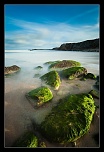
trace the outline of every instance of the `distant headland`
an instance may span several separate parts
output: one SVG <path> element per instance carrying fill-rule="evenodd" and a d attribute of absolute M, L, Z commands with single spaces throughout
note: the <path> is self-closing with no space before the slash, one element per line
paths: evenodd
<path fill-rule="evenodd" d="M 68 51 L 76 51 L 91 52 L 99 52 L 99 38 L 95 38 L 97 39 L 88 40 L 80 42 L 74 43 L 65 43 L 61 44 L 61 46 L 60 47 L 56 47 L 51 49 L 29 49 L 30 51 L 37 50 L 53 50 Z"/>

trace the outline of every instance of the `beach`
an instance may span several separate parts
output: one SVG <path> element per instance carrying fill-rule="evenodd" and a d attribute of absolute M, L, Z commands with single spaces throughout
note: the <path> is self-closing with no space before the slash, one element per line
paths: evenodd
<path fill-rule="evenodd" d="M 31 57 L 30 61 L 28 58 L 28 62 L 24 61 L 20 62 L 20 60 L 18 60 L 14 59 L 14 62 L 9 58 L 6 59 L 6 66 L 13 65 L 13 63 L 21 67 L 21 71 L 17 73 L 8 77 L 5 77 L 5 103 L 4 107 L 5 113 L 5 147 L 11 147 L 15 140 L 19 138 L 24 132 L 30 130 L 34 130 L 33 126 L 33 122 L 34 123 L 40 124 L 51 111 L 52 107 L 56 106 L 58 101 L 62 98 L 66 96 L 68 94 L 72 94 L 87 93 L 96 88 L 94 87 L 96 80 L 88 79 L 86 81 L 82 81 L 77 78 L 73 80 L 65 80 L 63 79 L 60 86 L 58 90 L 52 90 L 53 95 L 54 99 L 50 102 L 37 109 L 28 101 L 25 95 L 30 91 L 39 87 L 42 86 L 47 85 L 38 77 L 36 77 L 36 74 L 42 75 L 46 73 L 47 71 L 47 66 L 43 64 L 43 63 L 54 60 L 53 61 L 62 59 L 57 56 L 58 51 L 55 57 L 55 52 L 53 58 L 48 56 L 45 58 L 42 57 L 45 56 L 45 52 L 40 58 L 40 61 L 36 56 L 37 54 L 32 52 L 32 57 L 34 53 L 35 60 L 37 61 L 33 61 Z M 100 133 L 99 129 L 100 125 L 100 110 L 98 107 L 96 111 L 94 114 L 93 120 L 90 127 L 89 131 L 86 134 L 76 141 L 76 146 L 74 147 L 99 147 L 99 143 L 95 140 L 94 136 Z M 97 75 L 99 75 L 98 63 L 98 56 L 93 62 L 92 67 L 91 65 L 83 62 L 81 57 L 80 56 L 80 60 L 83 65 L 85 65 L 89 72 L 91 72 Z M 44 138 L 39 135 L 46 144 L 47 147 L 61 147 L 62 145 L 55 143 L 51 143 Z M 38 71 L 33 68 L 40 65 L 44 68 L 42 70 Z M 99 99 L 95 98 L 94 98 L 96 106 L 100 106 Z M 66 147 L 73 147 L 73 143 L 69 143 Z M 71 57 L 66 55 L 68 57 L 62 58 L 65 59 L 75 59 Z M 88 60 L 86 59 L 82 59 L 86 62 Z M 22 55 L 21 54 L 20 59 L 22 59 Z M 48 87 L 51 89 L 49 85 Z M 39 134 L 38 131 L 37 134 Z M 89 63 L 89 59 L 88 62 Z"/>

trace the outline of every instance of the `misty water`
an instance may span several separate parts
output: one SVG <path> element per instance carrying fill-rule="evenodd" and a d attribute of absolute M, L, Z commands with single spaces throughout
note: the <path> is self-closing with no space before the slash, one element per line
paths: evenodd
<path fill-rule="evenodd" d="M 8 147 L 12 145 L 13 143 L 24 131 L 33 129 L 32 128 L 32 123 L 33 121 L 39 124 L 40 123 L 44 120 L 45 116 L 51 111 L 52 107 L 56 105 L 58 100 L 59 99 L 63 97 L 67 94 L 78 93 L 82 92 L 87 92 L 91 90 L 91 86 L 95 83 L 95 80 L 88 80 L 84 81 L 76 80 L 67 81 L 63 80 L 59 90 L 55 91 L 56 90 L 52 90 L 54 97 L 53 101 L 39 109 L 35 109 L 27 99 L 26 100 L 25 94 L 35 88 L 45 85 L 45 83 L 41 81 L 39 77 L 49 71 L 48 69 L 48 65 L 43 64 L 48 61 L 65 60 L 74 60 L 80 62 L 82 66 L 86 68 L 88 73 L 89 72 L 96 74 L 94 75 L 99 75 L 99 52 L 88 52 L 66 51 L 44 50 L 39 50 L 31 51 L 23 50 L 15 51 L 11 50 L 7 52 L 5 52 L 5 67 L 15 65 L 21 67 L 21 70 L 17 73 L 7 77 L 5 77 L 5 104 L 4 109 L 5 117 L 5 146 Z M 38 66 L 42 66 L 43 68 L 39 70 L 38 70 L 34 68 Z M 52 146 L 51 143 L 50 146 Z"/>

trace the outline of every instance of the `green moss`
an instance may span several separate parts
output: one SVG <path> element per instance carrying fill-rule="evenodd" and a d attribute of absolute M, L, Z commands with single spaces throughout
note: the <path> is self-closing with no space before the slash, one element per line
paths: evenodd
<path fill-rule="evenodd" d="M 56 61 L 52 61 L 46 62 L 43 64 L 47 65 L 54 64 L 60 62 L 60 60 Z"/>
<path fill-rule="evenodd" d="M 87 70 L 83 67 L 72 67 L 67 69 L 66 69 L 62 71 L 62 73 L 66 78 L 70 79 L 74 79 L 74 78 L 83 76 L 86 72 L 87 74 Z"/>
<path fill-rule="evenodd" d="M 46 142 L 42 142 L 38 145 L 40 145 L 40 147 L 45 148 L 47 147 L 45 143 Z"/>
<path fill-rule="evenodd" d="M 38 147 L 38 138 L 31 132 L 28 132 L 24 133 L 21 137 L 16 140 L 12 147 L 25 147 L 34 148 Z"/>
<path fill-rule="evenodd" d="M 58 89 L 61 83 L 61 81 L 59 75 L 56 71 L 51 71 L 49 72 L 44 75 L 40 77 L 42 81 L 43 80 L 47 83 L 45 84 L 51 85 L 49 86 L 56 88 L 54 89 Z"/>
<path fill-rule="evenodd" d="M 99 76 L 96 77 L 95 87 L 99 90 Z"/>
<path fill-rule="evenodd" d="M 99 92 L 96 90 L 92 90 L 89 92 L 93 97 L 98 98 L 99 98 Z"/>
<path fill-rule="evenodd" d="M 57 142 L 62 144 L 66 144 L 70 142 L 74 142 L 75 141 L 82 136 L 89 130 L 90 126 L 95 110 L 94 100 L 90 94 L 77 94 L 75 95 L 71 95 L 61 100 L 59 104 L 55 107 L 53 108 L 51 112 L 40 125 L 40 131 L 49 141 L 53 142 Z"/>
<path fill-rule="evenodd" d="M 51 91 L 48 87 L 43 87 L 45 86 L 41 87 L 40 87 L 33 90 L 28 93 L 28 96 L 32 98 L 33 99 L 37 99 L 38 103 L 42 103 L 41 102 L 43 103 L 49 101 L 53 98 L 53 95 Z"/>
<path fill-rule="evenodd" d="M 96 75 L 95 75 L 92 73 L 88 73 L 83 77 L 86 79 L 96 79 Z"/>
<path fill-rule="evenodd" d="M 38 67 L 35 67 L 35 69 L 42 69 L 44 67 L 40 66 L 36 66 Z"/>
<path fill-rule="evenodd" d="M 55 63 L 52 63 L 49 67 L 49 69 L 60 69 L 58 70 L 65 69 L 71 67 L 75 67 L 80 66 L 82 65 L 78 62 L 73 60 L 61 60 L 63 61 L 59 61 Z"/>

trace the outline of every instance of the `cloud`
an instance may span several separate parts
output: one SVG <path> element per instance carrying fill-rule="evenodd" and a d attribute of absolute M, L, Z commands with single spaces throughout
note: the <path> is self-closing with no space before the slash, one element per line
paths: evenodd
<path fill-rule="evenodd" d="M 81 13 L 74 16 L 73 16 L 68 20 L 66 21 L 70 21 L 74 19 L 75 20 L 76 19 L 84 16 L 94 12 L 97 11 L 98 11 L 98 7 L 91 9 Z"/>
<path fill-rule="evenodd" d="M 17 30 L 11 31 L 7 31 L 5 28 L 5 49 L 12 49 L 16 50 L 17 49 L 21 49 L 19 50 L 25 49 L 42 48 L 51 48 L 60 46 L 62 43 L 71 42 L 78 42 L 83 41 L 87 39 L 91 39 L 98 38 L 99 36 L 99 23 L 95 23 L 97 24 L 90 26 L 92 25 L 81 26 L 81 25 L 76 27 L 72 25 L 65 23 L 60 23 L 54 22 L 46 24 L 41 24 L 33 22 L 28 22 L 23 20 L 19 20 L 11 18 L 7 18 L 9 19 L 9 25 L 10 23 L 12 27 L 13 26 L 17 27 Z"/>

